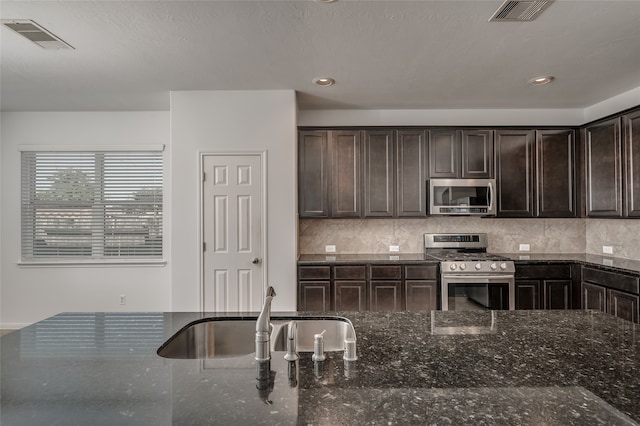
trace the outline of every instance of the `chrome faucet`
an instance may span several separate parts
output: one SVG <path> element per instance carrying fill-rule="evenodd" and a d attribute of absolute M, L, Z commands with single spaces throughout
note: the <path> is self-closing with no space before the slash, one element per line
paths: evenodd
<path fill-rule="evenodd" d="M 270 341 L 271 325 L 270 318 L 271 304 L 272 300 L 276 295 L 275 290 L 270 285 L 266 291 L 266 298 L 261 312 L 256 323 L 256 335 L 255 339 L 256 347 L 256 352 L 255 359 L 258 361 L 265 361 L 270 360 Z"/>

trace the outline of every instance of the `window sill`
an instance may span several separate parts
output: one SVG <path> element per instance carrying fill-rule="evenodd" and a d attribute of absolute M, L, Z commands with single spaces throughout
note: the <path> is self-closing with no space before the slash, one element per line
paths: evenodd
<path fill-rule="evenodd" d="M 149 267 L 161 267 L 166 266 L 167 261 L 163 259 L 142 259 L 138 260 L 132 259 L 122 260 L 124 259 L 112 260 L 97 259 L 87 260 L 72 260 L 40 260 L 18 261 L 17 264 L 20 267 L 128 267 L 132 266 Z"/>

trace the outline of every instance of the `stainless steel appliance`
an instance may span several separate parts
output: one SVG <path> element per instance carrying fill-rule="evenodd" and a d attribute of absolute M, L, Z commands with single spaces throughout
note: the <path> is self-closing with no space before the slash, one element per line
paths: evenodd
<path fill-rule="evenodd" d="M 432 215 L 476 215 L 487 216 L 496 215 L 495 190 L 495 179 L 431 179 L 429 182 L 429 213 Z"/>
<path fill-rule="evenodd" d="M 515 310 L 515 267 L 513 261 L 503 257 L 487 253 L 487 235 L 482 233 L 434 234 L 424 234 L 425 256 L 440 260 L 440 272 L 441 310 Z"/>

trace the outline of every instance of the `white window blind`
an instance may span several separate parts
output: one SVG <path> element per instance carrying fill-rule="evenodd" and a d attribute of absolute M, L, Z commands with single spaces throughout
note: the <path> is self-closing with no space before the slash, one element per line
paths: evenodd
<path fill-rule="evenodd" d="M 23 260 L 66 259 L 158 259 L 162 257 L 163 168 L 161 151 L 131 152 L 82 152 L 65 150 L 60 152 L 22 151 L 21 235 Z"/>

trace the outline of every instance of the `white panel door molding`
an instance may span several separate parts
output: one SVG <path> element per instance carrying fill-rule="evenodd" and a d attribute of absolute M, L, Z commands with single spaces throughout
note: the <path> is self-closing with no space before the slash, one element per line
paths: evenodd
<path fill-rule="evenodd" d="M 249 311 L 259 311 L 261 306 L 265 276 L 264 263 L 264 228 L 263 158 L 262 154 L 207 154 L 202 156 L 203 183 L 202 188 L 203 285 L 202 292 L 202 307 L 204 311 L 230 312 Z"/>

